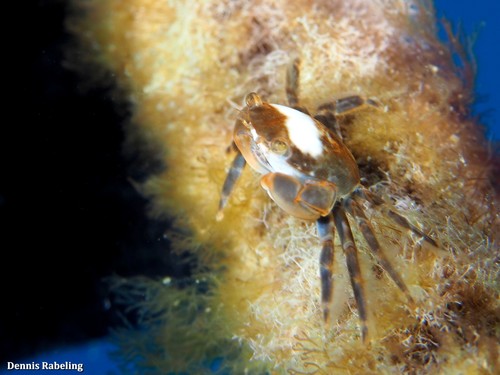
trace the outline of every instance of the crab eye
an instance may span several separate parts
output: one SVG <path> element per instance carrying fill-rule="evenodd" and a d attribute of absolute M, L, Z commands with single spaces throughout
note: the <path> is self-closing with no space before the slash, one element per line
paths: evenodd
<path fill-rule="evenodd" d="M 262 100 L 259 95 L 253 92 L 251 92 L 245 97 L 245 101 L 246 105 L 250 108 L 261 107 L 263 104 Z"/>
<path fill-rule="evenodd" d="M 289 149 L 288 145 L 284 140 L 280 139 L 276 139 L 272 141 L 271 147 L 271 151 L 279 155 L 283 155 L 287 153 Z"/>

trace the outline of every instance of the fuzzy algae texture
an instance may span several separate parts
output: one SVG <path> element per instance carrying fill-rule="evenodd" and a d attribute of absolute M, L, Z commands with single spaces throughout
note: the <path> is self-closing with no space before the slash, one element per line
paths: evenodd
<path fill-rule="evenodd" d="M 118 282 L 117 292 L 141 316 L 141 329 L 121 331 L 122 352 L 142 373 L 335 374 L 426 373 L 498 374 L 500 332 L 498 239 L 498 202 L 488 150 L 482 131 L 468 114 L 473 98 L 473 63 L 450 31 L 448 45 L 438 41 L 432 2 L 393 0 L 369 1 L 242 1 L 74 0 L 74 14 L 68 21 L 87 59 L 78 63 L 83 70 L 109 72 L 116 78 L 116 86 L 133 108 L 128 143 L 145 142 L 166 167 L 143 183 L 140 189 L 152 200 L 151 214 L 171 218 L 174 223 L 168 234 L 175 251 L 188 254 L 195 263 L 190 282 L 137 278 Z M 370 345 L 364 345 L 360 339 L 359 322 L 341 249 L 336 238 L 333 322 L 326 328 L 320 314 L 319 247 L 315 224 L 287 216 L 268 198 L 259 186 L 259 176 L 247 167 L 219 223 L 215 219 L 220 190 L 233 156 L 227 149 L 231 142 L 233 125 L 244 96 L 254 90 L 268 102 L 285 103 L 285 70 L 295 57 L 301 57 L 300 102 L 312 112 L 321 104 L 352 93 L 376 99 L 383 108 L 371 108 L 338 118 L 346 143 L 358 161 L 365 185 L 386 202 L 382 207 L 364 207 L 382 245 L 408 286 L 416 303 L 413 307 L 376 264 L 354 224 L 353 231 L 358 245 L 369 310 Z M 440 242 L 436 249 L 385 217 L 384 209 L 391 206 Z M 207 368 L 213 358 L 223 358 L 216 371 Z"/>

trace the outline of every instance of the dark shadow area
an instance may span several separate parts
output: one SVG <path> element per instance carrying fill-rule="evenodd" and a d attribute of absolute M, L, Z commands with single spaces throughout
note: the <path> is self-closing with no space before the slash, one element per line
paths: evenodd
<path fill-rule="evenodd" d="M 148 201 L 140 196 L 130 183 L 130 165 L 138 163 L 122 153 L 124 138 L 123 128 L 128 116 L 126 105 L 110 95 L 111 89 L 104 87 L 81 91 L 81 77 L 63 67 L 64 51 L 71 39 L 64 27 L 65 1 L 37 1 L 24 8 L 22 24 L 29 28 L 27 37 L 19 37 L 18 52 L 12 52 L 14 66 L 11 78 L 17 78 L 15 86 L 8 94 L 7 112 L 13 115 L 1 125 L 0 146 L 0 241 L 1 257 L 0 362 L 13 361 L 50 349 L 104 336 L 117 321 L 110 306 L 106 278 L 112 275 L 146 275 L 154 277 L 183 274 L 187 269 L 173 266 L 163 234 L 168 225 L 166 221 L 153 221 L 146 216 Z"/>

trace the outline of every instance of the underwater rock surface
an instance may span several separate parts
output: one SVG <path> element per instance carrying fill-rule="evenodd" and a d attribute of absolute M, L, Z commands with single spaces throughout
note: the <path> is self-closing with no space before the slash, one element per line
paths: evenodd
<path fill-rule="evenodd" d="M 88 60 L 78 63 L 83 72 L 112 72 L 120 92 L 133 106 L 128 143 L 143 143 L 166 167 L 142 184 L 140 189 L 152 199 L 151 214 L 170 218 L 175 222 L 168 234 L 176 251 L 188 253 L 196 262 L 191 282 L 181 285 L 169 278 L 162 280 L 133 279 L 123 282 L 119 292 L 130 299 L 131 306 L 141 311 L 142 329 L 121 333 L 124 355 L 151 373 L 181 372 L 196 373 L 210 372 L 207 366 L 216 356 L 224 358 L 218 372 L 241 373 L 434 373 L 438 372 L 493 373 L 499 370 L 498 237 L 498 195 L 493 185 L 487 145 L 481 130 L 468 115 L 473 96 L 473 70 L 466 54 L 450 30 L 448 46 L 437 39 L 432 3 L 425 1 L 229 1 L 164 1 L 74 0 L 75 16 L 67 20 Z M 271 103 L 286 103 L 285 71 L 295 57 L 301 58 L 300 103 L 312 112 L 323 103 L 351 94 L 377 99 L 382 108 L 368 108 L 338 118 L 344 140 L 359 164 L 364 185 L 386 202 L 380 207 L 364 207 L 380 241 L 417 303 L 412 307 L 372 258 L 357 227 L 353 225 L 368 299 L 370 346 L 360 340 L 359 321 L 341 248 L 336 239 L 333 322 L 326 328 L 321 317 L 319 263 L 320 244 L 314 224 L 288 216 L 266 196 L 255 173 L 246 169 L 219 223 L 215 219 L 221 187 L 234 154 L 226 150 L 231 143 L 234 123 L 245 94 L 254 91 Z M 438 241 L 440 248 L 433 248 L 383 214 L 391 206 Z M 133 296 L 139 294 L 148 297 L 135 302 Z"/>

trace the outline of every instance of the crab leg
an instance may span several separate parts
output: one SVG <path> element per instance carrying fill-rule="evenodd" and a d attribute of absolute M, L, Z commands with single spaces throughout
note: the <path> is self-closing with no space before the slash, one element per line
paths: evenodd
<path fill-rule="evenodd" d="M 416 234 L 420 236 L 426 241 L 432 245 L 437 248 L 439 246 L 438 245 L 435 240 L 434 240 L 430 237 L 421 231 L 416 227 L 413 225 L 405 218 L 399 214 L 391 210 L 388 210 L 387 213 L 390 218 L 395 222 L 401 226 L 410 230 Z"/>
<path fill-rule="evenodd" d="M 319 112 L 329 111 L 334 115 L 342 115 L 357 111 L 368 106 L 378 108 L 379 104 L 375 100 L 371 99 L 365 99 L 358 95 L 349 96 L 337 99 L 331 102 L 325 103 L 319 106 L 318 109 Z"/>
<path fill-rule="evenodd" d="M 437 248 L 439 247 L 436 241 L 429 236 L 424 233 L 416 227 L 409 222 L 406 218 L 392 210 L 388 209 L 390 210 L 385 210 L 390 218 L 397 224 L 405 228 L 410 230 L 414 233 L 420 236 L 427 242 Z M 384 203 L 381 199 L 369 191 L 365 189 L 359 189 L 354 193 L 358 196 L 378 206 Z"/>
<path fill-rule="evenodd" d="M 389 275 L 399 288 L 406 296 L 409 302 L 413 303 L 413 300 L 407 287 L 402 278 L 394 268 L 383 251 L 375 235 L 373 229 L 357 201 L 350 199 L 346 207 L 347 211 L 355 218 L 360 229 L 371 251 L 377 259 L 380 265 Z"/>
<path fill-rule="evenodd" d="M 218 211 L 216 215 L 216 220 L 222 220 L 223 216 L 223 210 L 227 203 L 227 201 L 234 187 L 236 182 L 241 175 L 242 171 L 246 164 L 246 160 L 245 159 L 239 150 L 237 150 L 237 153 L 232 163 L 223 185 L 221 196 L 219 203 Z"/>
<path fill-rule="evenodd" d="M 299 101 L 298 97 L 299 77 L 300 60 L 298 58 L 293 60 L 293 61 L 289 66 L 286 73 L 286 92 L 288 104 L 292 107 L 298 106 Z"/>
<path fill-rule="evenodd" d="M 333 277 L 332 279 L 334 260 L 334 239 L 335 229 L 333 225 L 333 219 L 331 213 L 324 217 L 320 217 L 316 222 L 317 226 L 318 236 L 320 239 L 322 247 L 320 258 L 321 297 L 323 316 L 325 323 L 329 323 L 330 309 L 333 293 Z"/>
<path fill-rule="evenodd" d="M 304 113 L 310 115 L 306 108 L 299 105 L 299 100 L 298 96 L 299 92 L 300 66 L 300 59 L 296 58 L 289 66 L 286 73 L 286 92 L 288 105 L 293 108 Z"/>
<path fill-rule="evenodd" d="M 313 117 L 327 127 L 330 131 L 333 131 L 341 140 L 342 138 L 341 131 L 338 123 L 333 113 L 333 112 L 328 109 L 323 109 L 325 110 L 321 110 Z"/>
<path fill-rule="evenodd" d="M 367 322 L 367 310 L 366 305 L 367 303 L 365 295 L 357 251 L 348 220 L 341 206 L 336 206 L 333 210 L 333 214 L 335 223 L 346 258 L 347 266 L 354 294 L 358 309 L 361 322 L 362 339 L 366 344 L 368 331 Z"/>
<path fill-rule="evenodd" d="M 370 99 L 364 99 L 361 97 L 356 95 L 338 99 L 332 102 L 328 102 L 320 105 L 317 110 L 317 114 L 313 117 L 320 122 L 342 139 L 340 127 L 336 118 L 336 115 L 342 115 L 359 110 L 369 105 L 369 106 L 378 107 L 378 104 L 374 101 Z"/>

